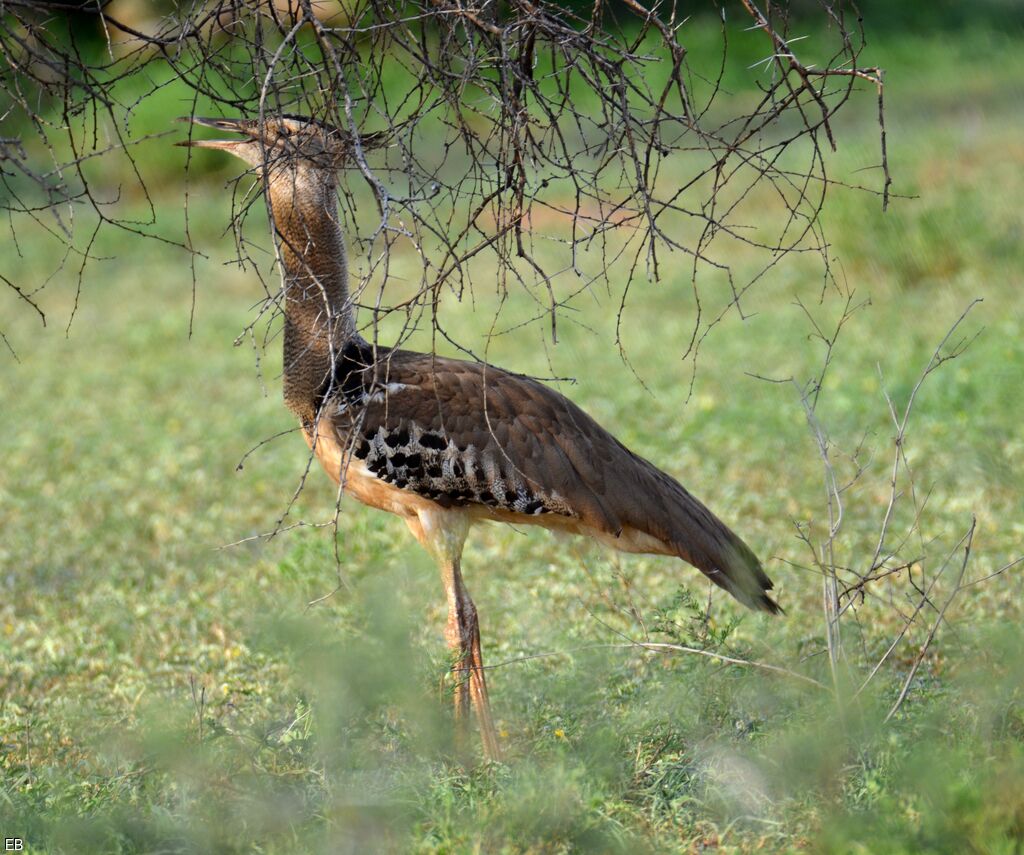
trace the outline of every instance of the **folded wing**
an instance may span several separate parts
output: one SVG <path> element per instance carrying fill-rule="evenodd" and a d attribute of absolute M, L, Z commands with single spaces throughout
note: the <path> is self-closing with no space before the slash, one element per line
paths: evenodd
<path fill-rule="evenodd" d="M 582 410 L 558 392 L 534 380 L 483 364 L 397 350 L 377 350 L 363 344 L 347 349 L 320 417 L 377 478 L 447 506 L 471 506 L 527 516 L 557 514 L 614 538 L 635 530 L 656 540 L 658 550 L 685 559 L 744 604 L 755 609 L 778 613 L 779 606 L 766 594 L 773 586 L 755 555 L 740 538 L 677 481 L 625 447 Z"/>

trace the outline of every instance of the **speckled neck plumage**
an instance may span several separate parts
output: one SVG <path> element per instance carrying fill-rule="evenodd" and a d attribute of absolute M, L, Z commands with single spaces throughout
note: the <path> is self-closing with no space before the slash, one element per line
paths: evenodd
<path fill-rule="evenodd" d="M 307 425 L 316 419 L 318 403 L 330 386 L 333 366 L 346 343 L 357 339 L 354 312 L 349 296 L 346 246 L 337 213 L 337 198 L 333 173 L 304 167 L 271 174 L 268 187 L 275 228 L 280 239 L 281 255 L 285 271 L 285 313 L 283 383 L 285 404 Z"/>

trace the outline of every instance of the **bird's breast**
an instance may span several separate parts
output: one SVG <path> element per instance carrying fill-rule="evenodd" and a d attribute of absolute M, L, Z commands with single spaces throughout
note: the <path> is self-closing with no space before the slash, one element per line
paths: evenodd
<path fill-rule="evenodd" d="M 334 482 L 341 485 L 344 493 L 369 506 L 402 516 L 416 516 L 421 511 L 428 511 L 436 503 L 409 490 L 399 488 L 380 478 L 366 466 L 365 461 L 355 456 L 350 448 L 329 434 L 317 434 L 306 428 L 303 432 L 307 443 L 324 469 Z"/>

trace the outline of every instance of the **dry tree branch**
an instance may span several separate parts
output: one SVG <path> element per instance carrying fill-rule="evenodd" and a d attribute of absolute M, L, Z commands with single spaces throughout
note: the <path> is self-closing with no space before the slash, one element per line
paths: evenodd
<path fill-rule="evenodd" d="M 894 510 L 899 497 L 899 476 L 901 465 L 909 471 L 903 451 L 907 428 L 919 390 L 927 378 L 945 362 L 960 356 L 980 332 L 976 332 L 969 340 L 960 340 L 949 353 L 943 354 L 942 351 L 975 306 L 982 302 L 982 298 L 976 298 L 966 308 L 936 347 L 913 387 L 901 415 L 897 415 L 895 406 L 886 392 L 886 400 L 896 431 L 893 442 L 895 448 L 890 477 L 890 486 L 888 503 L 879 530 L 879 537 L 870 563 L 869 576 L 884 565 L 889 556 L 881 557 L 892 520 Z"/>
<path fill-rule="evenodd" d="M 204 0 L 167 7 L 160 21 L 121 20 L 109 4 L 6 0 L 0 4 L 0 95 L 6 96 L 3 157 L 16 168 L 0 171 L 14 234 L 50 211 L 70 248 L 82 252 L 71 218 L 83 219 L 87 248 L 111 228 L 139 236 L 165 236 L 153 207 L 141 222 L 102 190 L 83 162 L 101 152 L 122 158 L 126 179 L 149 198 L 130 122 L 139 104 L 167 88 L 181 94 L 195 111 L 255 114 L 303 113 L 346 128 L 355 138 L 355 167 L 377 202 L 377 221 L 354 215 L 362 193 L 349 182 L 344 191 L 347 227 L 365 253 L 364 288 L 376 287 L 372 326 L 397 312 L 413 318 L 422 306 L 442 339 L 441 291 L 473 297 L 473 270 L 497 266 L 499 289 L 512 282 L 534 297 L 555 338 L 558 321 L 580 294 L 601 286 L 621 292 L 621 312 L 630 289 L 614 280 L 643 270 L 656 279 L 664 253 L 682 252 L 692 258 L 695 298 L 700 301 L 699 269 L 727 271 L 732 297 L 712 318 L 697 318 L 688 358 L 696 359 L 700 341 L 743 296 L 759 278 L 733 283 L 725 243 L 738 241 L 768 255 L 765 272 L 789 251 L 825 250 L 816 225 L 830 179 L 818 137 L 835 147 L 832 119 L 862 82 L 882 91 L 881 73 L 857 64 L 864 40 L 839 3 L 821 1 L 821 25 L 831 58 L 823 67 L 805 62 L 796 53 L 786 7 L 743 0 L 740 9 L 765 36 L 770 59 L 749 74 L 750 87 L 762 92 L 746 113 L 720 94 L 728 42 L 724 23 L 721 67 L 714 79 L 693 66 L 685 46 L 688 22 L 675 20 L 675 7 L 597 4 L 588 14 L 548 0 L 515 0 L 501 11 L 493 0 L 475 7 L 458 0 L 363 0 L 354 4 L 236 0 Z M 389 299 L 384 292 L 393 247 L 411 244 L 421 264 L 418 290 Z M 372 155 L 359 145 L 360 134 L 381 128 L 394 139 L 390 151 Z M 771 192 L 784 215 L 761 220 L 763 192 Z M 883 198 L 891 184 L 882 137 Z M 239 261 L 256 266 L 239 234 Z M 675 164 L 670 185 L 662 176 L 669 159 Z M 690 175 L 677 183 L 679 163 Z M 176 242 L 190 249 L 188 233 Z"/>
<path fill-rule="evenodd" d="M 991 579 L 1020 564 L 1024 558 L 1008 562 L 992 574 L 965 582 L 977 521 L 973 516 L 970 528 L 945 556 L 935 556 L 936 542 L 927 540 L 922 531 L 929 492 L 920 500 L 914 471 L 907 454 L 909 428 L 922 386 L 943 364 L 961 357 L 980 332 L 961 334 L 965 321 L 981 299 L 971 301 L 939 341 L 915 379 L 905 402 L 899 408 L 883 386 L 883 397 L 893 426 L 891 459 L 884 487 L 887 495 L 878 528 L 865 557 L 843 562 L 839 557 L 842 533 L 849 526 L 843 495 L 857 486 L 864 493 L 869 465 L 863 460 L 864 438 L 848 459 L 855 472 L 844 482 L 837 468 L 839 450 L 819 416 L 819 395 L 824 377 L 833 359 L 839 335 L 852 313 L 865 304 L 855 304 L 852 293 L 839 290 L 844 302 L 833 328 L 820 324 L 802 304 L 813 335 L 824 347 L 821 369 L 808 382 L 794 383 L 812 435 L 824 475 L 826 529 L 816 538 L 810 524 L 796 523 L 798 537 L 810 551 L 813 568 L 821 576 L 824 587 L 825 651 L 829 660 L 837 702 L 842 709 L 847 699 L 856 701 L 898 651 L 910 644 L 927 611 L 935 614 L 929 629 L 919 643 L 907 675 L 901 677 L 900 689 L 884 720 L 890 721 L 910 694 L 914 679 L 955 599 L 966 587 Z M 865 609 L 873 625 L 888 625 L 894 618 L 898 626 L 881 655 L 871 656 L 864 641 L 865 632 L 857 613 Z M 862 658 L 852 658 L 843 642 L 844 633 L 855 629 L 862 639 Z M 964 552 L 958 575 L 950 582 L 945 572 L 961 547 Z M 857 688 L 847 696 L 848 677 L 856 677 Z M 905 587 L 902 598 L 894 599 L 893 592 L 901 582 Z M 904 552 L 911 541 L 915 542 L 913 557 L 908 559 Z M 856 626 L 843 628 L 851 617 Z"/>
<path fill-rule="evenodd" d="M 678 652 L 707 657 L 713 660 L 728 664 L 757 669 L 788 677 L 792 679 L 812 685 L 820 689 L 827 689 L 826 685 L 809 676 L 784 667 L 754 660 L 724 655 L 715 651 L 675 644 L 636 641 L 629 644 L 615 645 L 619 647 L 631 647 L 655 652 L 660 651 Z"/>
<path fill-rule="evenodd" d="M 828 686 L 807 675 L 774 664 L 722 654 L 715 651 L 678 644 L 630 640 L 622 643 L 596 643 L 559 651 L 550 651 L 525 655 L 483 666 L 487 670 L 495 669 L 518 663 L 546 658 L 568 656 L 578 652 L 605 649 L 640 650 L 657 653 L 684 653 L 707 658 L 715 662 L 760 670 L 786 677 L 828 691 Z"/>

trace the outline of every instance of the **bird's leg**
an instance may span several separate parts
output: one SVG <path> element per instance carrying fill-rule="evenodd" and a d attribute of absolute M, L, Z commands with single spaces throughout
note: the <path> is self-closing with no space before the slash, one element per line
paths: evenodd
<path fill-rule="evenodd" d="M 459 558 L 455 557 L 443 562 L 443 574 L 449 606 L 449 618 L 446 630 L 446 638 L 455 656 L 452 670 L 456 681 L 455 712 L 459 740 L 463 740 L 468 716 L 468 702 L 472 703 L 481 732 L 485 757 L 491 760 L 500 760 L 500 750 L 491 715 L 482 655 L 477 611 L 462 578 Z"/>
<path fill-rule="evenodd" d="M 454 681 L 454 712 L 456 735 L 456 750 L 460 755 L 466 752 L 466 734 L 468 729 L 470 696 L 469 676 L 465 652 L 463 623 L 460 617 L 460 603 L 454 575 L 448 567 L 443 567 L 442 571 L 449 607 L 448 621 L 445 630 L 445 637 L 452 655 L 452 673 Z"/>
<path fill-rule="evenodd" d="M 462 550 L 470 523 L 468 516 L 458 511 L 421 507 L 405 518 L 409 528 L 423 546 L 435 556 L 441 570 L 449 608 L 445 636 L 453 656 L 452 674 L 455 680 L 454 704 L 457 748 L 460 752 L 465 748 L 470 702 L 475 710 L 482 737 L 484 752 L 488 759 L 500 760 L 500 750 L 490 711 L 481 647 L 477 611 L 463 581 L 460 568 Z"/>
<path fill-rule="evenodd" d="M 466 651 L 467 661 L 469 665 L 469 687 L 471 699 L 476 715 L 481 734 L 485 756 L 490 760 L 500 760 L 501 753 L 491 714 L 481 647 L 481 643 L 477 610 L 463 584 L 462 588 L 463 598 L 462 613 L 469 643 Z"/>

